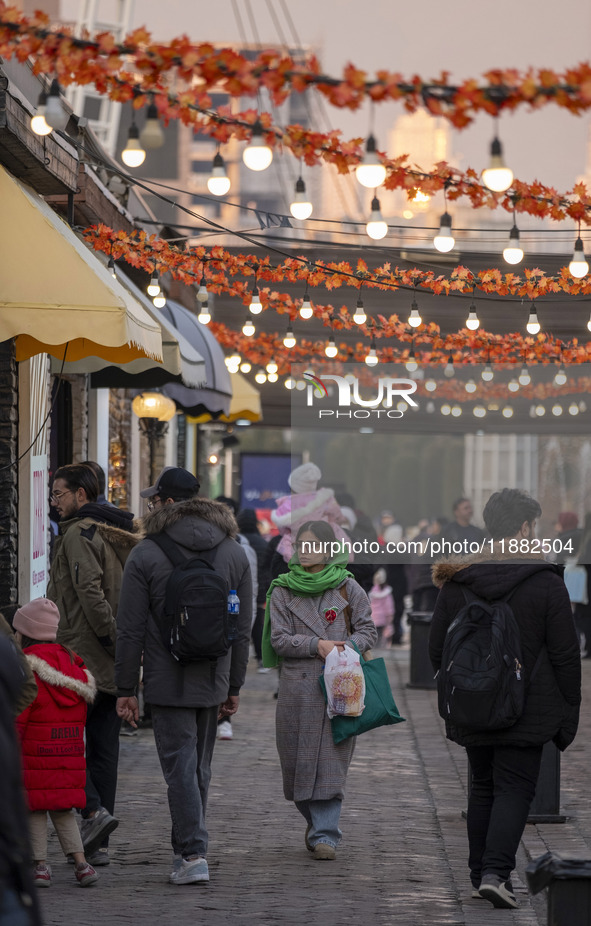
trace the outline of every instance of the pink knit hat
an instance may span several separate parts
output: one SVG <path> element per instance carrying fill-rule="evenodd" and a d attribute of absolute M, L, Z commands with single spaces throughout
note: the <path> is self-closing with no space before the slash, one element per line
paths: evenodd
<path fill-rule="evenodd" d="M 55 641 L 60 617 L 56 604 L 47 598 L 39 598 L 33 600 L 16 611 L 13 620 L 13 628 L 32 640 L 45 641 Z"/>

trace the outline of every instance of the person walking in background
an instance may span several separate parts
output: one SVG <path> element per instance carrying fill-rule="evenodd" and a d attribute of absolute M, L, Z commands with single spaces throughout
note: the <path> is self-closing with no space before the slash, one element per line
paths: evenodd
<path fill-rule="evenodd" d="M 183 885 L 209 881 L 208 836 L 205 819 L 218 717 L 227 718 L 238 711 L 240 690 L 244 682 L 249 652 L 252 603 L 252 573 L 243 547 L 234 540 L 239 530 L 231 510 L 226 504 L 199 497 L 199 482 L 189 471 L 177 467 L 164 469 L 153 486 L 139 493 L 148 498 L 151 512 L 144 520 L 145 538 L 133 550 L 126 564 L 121 593 L 117 633 L 116 677 L 118 692 L 117 709 L 120 717 L 135 724 L 138 719 L 137 687 L 143 654 L 143 679 L 146 700 L 152 705 L 152 719 L 157 752 L 167 786 L 172 828 L 173 865 L 169 880 L 172 884 Z M 231 590 L 235 588 L 240 602 L 236 636 L 226 654 L 215 659 L 198 659 L 181 665 L 164 644 L 162 629 L 166 622 L 165 607 L 167 584 L 174 565 L 157 541 L 166 537 L 175 545 L 180 558 L 204 557 Z"/>
<path fill-rule="evenodd" d="M 86 860 L 74 810 L 85 805 L 86 770 L 84 752 L 84 731 L 88 704 L 93 702 L 96 692 L 95 682 L 80 657 L 55 641 L 59 622 L 59 610 L 52 601 L 40 597 L 17 610 L 13 624 L 28 662 L 35 675 L 38 691 L 36 699 L 17 718 L 17 728 L 22 748 L 24 779 L 30 813 L 29 818 L 34 866 L 33 881 L 39 887 L 51 887 L 52 873 L 47 861 L 47 816 L 48 812 L 54 826 L 64 854 L 73 856 L 75 877 L 81 887 L 89 887 L 98 880 L 95 870 Z"/>
<path fill-rule="evenodd" d="M 457 542 L 469 544 L 473 542 L 480 543 L 486 536 L 484 531 L 471 523 L 473 515 L 473 507 L 471 502 L 468 498 L 460 497 L 453 503 L 453 521 L 446 525 L 441 534 L 441 539 L 452 543 Z"/>
<path fill-rule="evenodd" d="M 102 505 L 106 505 L 110 507 L 116 507 L 106 497 L 106 477 L 105 472 L 101 466 L 95 461 L 86 460 L 80 465 L 85 465 L 90 467 L 94 473 L 97 479 L 99 490 L 97 498 L 97 504 Z"/>
<path fill-rule="evenodd" d="M 32 855 L 29 837 L 28 816 L 23 789 L 21 761 L 14 720 L 17 704 L 22 700 L 23 673 L 15 643 L 8 635 L 0 634 L 0 814 L 2 838 L 0 838 L 0 926 L 41 926 L 41 919 L 36 892 L 32 877 Z"/>
<path fill-rule="evenodd" d="M 285 563 L 289 562 L 293 554 L 292 540 L 302 524 L 314 520 L 321 520 L 331 524 L 337 540 L 346 540 L 347 536 L 342 526 L 346 520 L 335 498 L 334 490 L 328 487 L 318 488 L 322 473 L 318 466 L 310 462 L 296 467 L 288 478 L 291 494 L 276 499 L 277 507 L 271 513 L 271 519 L 282 535 L 276 549 L 278 554 L 282 556 Z"/>
<path fill-rule="evenodd" d="M 335 745 L 319 680 L 326 657 L 335 647 L 342 649 L 347 641 L 355 643 L 362 654 L 376 643 L 377 632 L 372 620 L 368 597 L 346 569 L 347 553 L 331 561 L 324 552 L 313 552 L 314 545 L 335 543 L 336 538 L 331 526 L 322 520 L 300 524 L 288 573 L 280 576 L 272 582 L 268 593 L 263 644 L 263 658 L 266 665 L 275 665 L 281 660 L 276 719 L 277 746 L 281 765 L 285 799 L 293 802 L 306 821 L 305 844 L 315 860 L 333 860 L 342 835 L 339 824 L 347 773 L 355 745 L 355 737 Z M 347 630 L 346 610 L 349 610 L 351 631 Z"/>
<path fill-rule="evenodd" d="M 392 624 L 394 613 L 394 601 L 391 588 L 387 583 L 386 570 L 381 567 L 374 573 L 374 583 L 369 593 L 372 619 L 378 631 L 377 647 L 387 643 L 392 632 Z"/>
<path fill-rule="evenodd" d="M 518 908 L 510 879 L 517 851 L 535 792 L 544 744 L 551 741 L 562 751 L 571 744 L 577 731 L 581 693 L 581 668 L 578 643 L 561 567 L 545 561 L 543 553 L 508 552 L 508 541 L 515 539 L 520 550 L 535 536 L 535 525 L 542 512 L 538 502 L 522 490 L 506 488 L 492 495 L 483 510 L 484 522 L 494 544 L 493 554 L 477 554 L 464 559 L 442 560 L 433 568 L 434 582 L 441 588 L 433 615 L 429 645 L 430 658 L 436 673 L 441 669 L 446 632 L 471 595 L 489 602 L 510 598 L 510 606 L 519 630 L 523 663 L 517 670 L 525 685 L 525 707 L 515 724 L 499 729 L 455 726 L 446 720 L 447 737 L 465 747 L 473 773 L 467 818 L 470 876 L 475 896 L 487 898 L 495 907 Z M 475 694 L 466 705 L 479 703 Z"/>
<path fill-rule="evenodd" d="M 255 615 L 252 630 L 252 637 L 255 654 L 258 664 L 258 671 L 263 672 L 269 671 L 262 665 L 262 649 L 261 649 L 266 597 L 267 590 L 270 583 L 270 577 L 266 566 L 267 558 L 267 541 L 260 535 L 256 511 L 250 508 L 245 508 L 238 512 L 237 521 L 240 532 L 248 541 L 257 556 L 257 591 Z"/>
<path fill-rule="evenodd" d="M 61 518 L 46 596 L 57 604 L 60 614 L 57 641 L 77 651 L 96 681 L 98 695 L 89 709 L 86 728 L 86 755 L 87 759 L 86 806 L 82 813 L 81 833 L 85 851 L 93 866 L 109 864 L 108 838 L 119 823 L 114 816 L 118 767 L 120 721 L 116 712 L 114 664 L 117 612 L 124 564 L 138 537 L 132 533 L 133 515 L 112 506 L 97 503 L 99 488 L 96 476 L 88 465 L 72 464 L 56 470 L 52 490 L 52 499 Z"/>

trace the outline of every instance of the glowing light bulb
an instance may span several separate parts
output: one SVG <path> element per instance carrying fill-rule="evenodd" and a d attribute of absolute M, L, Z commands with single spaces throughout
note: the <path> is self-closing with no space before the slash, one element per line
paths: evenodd
<path fill-rule="evenodd" d="M 259 370 L 255 375 L 255 381 L 259 384 L 263 384 L 267 381 L 267 377 L 266 373 L 262 370 Z"/>
<path fill-rule="evenodd" d="M 528 333 L 534 335 L 539 333 L 541 327 L 538 319 L 536 309 L 532 307 L 526 327 Z"/>
<path fill-rule="evenodd" d="M 278 365 L 274 359 L 271 359 L 266 365 L 266 369 L 267 373 L 276 373 L 278 370 Z"/>
<path fill-rule="evenodd" d="M 379 199 L 374 196 L 371 205 L 371 213 L 368 221 L 366 225 L 366 231 L 369 237 L 375 240 L 379 240 L 385 237 L 388 231 L 388 227 L 382 216 Z"/>
<path fill-rule="evenodd" d="M 243 361 L 240 365 L 240 372 L 245 373 L 245 374 L 250 372 L 252 368 L 251 364 L 247 361 Z"/>
<path fill-rule="evenodd" d="M 117 279 L 117 275 L 115 263 L 113 258 L 111 254 L 106 268 L 110 271 L 113 278 Z"/>
<path fill-rule="evenodd" d="M 451 407 L 448 403 L 444 403 L 441 407 L 440 412 L 445 416 L 447 416 L 451 414 Z"/>
<path fill-rule="evenodd" d="M 254 171 L 263 171 L 269 167 L 273 158 L 273 151 L 266 143 L 263 136 L 263 129 L 260 120 L 254 123 L 250 142 L 243 151 L 243 161 L 248 168 Z"/>
<path fill-rule="evenodd" d="M 54 79 L 51 84 L 49 92 L 46 100 L 44 117 L 47 125 L 56 130 L 64 130 L 69 120 L 69 113 L 64 109 L 61 98 L 61 90 L 58 80 Z"/>
<path fill-rule="evenodd" d="M 453 417 L 460 417 L 462 413 L 462 408 L 458 405 L 454 405 L 453 407 L 452 405 L 451 413 Z"/>
<path fill-rule="evenodd" d="M 283 343 L 286 348 L 290 349 L 294 347 L 296 343 L 296 339 L 294 335 L 293 330 L 291 323 L 289 323 L 288 326 L 287 331 L 283 339 Z"/>
<path fill-rule="evenodd" d="M 449 354 L 448 360 L 445 368 L 444 369 L 444 376 L 448 378 L 453 377 L 455 372 L 453 364 L 453 359 L 452 354 Z"/>
<path fill-rule="evenodd" d="M 151 278 L 149 285 L 148 283 L 147 291 L 148 295 L 154 297 L 158 295 L 160 291 L 159 275 L 157 271 L 154 271 Z"/>
<path fill-rule="evenodd" d="M 365 358 L 365 362 L 368 366 L 373 367 L 379 363 L 379 359 L 377 355 L 374 343 L 372 339 L 372 344 L 368 353 Z"/>
<path fill-rule="evenodd" d="M 330 358 L 336 357 L 338 353 L 338 349 L 334 339 L 334 335 L 331 335 L 325 348 L 325 355 Z"/>
<path fill-rule="evenodd" d="M 410 314 L 408 318 L 408 324 L 414 328 L 419 327 L 422 323 L 422 318 L 419 312 L 415 299 L 413 298 L 411 305 L 411 310 Z"/>
<path fill-rule="evenodd" d="M 223 158 L 218 151 L 213 158 L 212 171 L 207 181 L 208 190 L 212 195 L 219 196 L 225 195 L 230 189 L 231 183 L 230 179 L 227 175 Z"/>
<path fill-rule="evenodd" d="M 486 409 L 483 405 L 478 405 L 474 407 L 473 411 L 473 415 L 478 418 L 482 418 L 486 416 Z"/>
<path fill-rule="evenodd" d="M 262 310 L 262 306 L 258 288 L 255 282 L 253 286 L 249 308 L 250 312 L 254 315 L 260 314 Z"/>
<path fill-rule="evenodd" d="M 520 245 L 520 233 L 515 223 L 511 229 L 508 246 L 503 249 L 503 257 L 506 262 L 514 265 L 519 263 L 523 259 L 524 253 Z"/>
<path fill-rule="evenodd" d="M 531 381 L 531 377 L 526 363 L 522 367 L 518 380 L 521 385 L 528 385 Z"/>
<path fill-rule="evenodd" d="M 518 381 L 514 379 L 512 379 L 508 384 L 508 389 L 509 391 L 514 393 L 518 391 L 520 387 L 520 385 Z"/>
<path fill-rule="evenodd" d="M 364 305 L 360 296 L 357 301 L 356 309 L 353 318 L 354 322 L 359 325 L 366 323 L 367 317 L 364 309 Z M 590 319 L 590 327 L 591 325 L 591 317 Z"/>
<path fill-rule="evenodd" d="M 299 220 L 306 220 L 312 214 L 313 206 L 307 197 L 305 184 L 301 176 L 296 180 L 295 189 L 295 194 L 294 199 L 290 205 L 290 211 L 293 217 Z"/>
<path fill-rule="evenodd" d="M 558 417 L 558 416 L 562 415 L 563 411 L 563 407 L 559 404 L 555 404 L 552 408 L 552 414 Z"/>
<path fill-rule="evenodd" d="M 503 157 L 501 143 L 496 136 L 491 143 L 491 155 L 489 167 L 482 171 L 482 178 L 485 185 L 491 190 L 495 192 L 503 192 L 510 188 L 513 181 L 513 173 L 510 169 L 506 167 Z"/>
<path fill-rule="evenodd" d="M 440 224 L 440 228 L 438 233 L 433 240 L 433 244 L 438 251 L 445 253 L 449 251 L 454 247 L 455 241 L 451 231 L 452 220 L 450 214 L 446 211 L 441 217 Z"/>
<path fill-rule="evenodd" d="M 144 149 L 156 149 L 163 146 L 164 142 L 164 135 L 160 124 L 157 107 L 153 102 L 148 107 L 145 124 L 139 136 L 141 144 Z"/>
<path fill-rule="evenodd" d="M 408 359 L 405 364 L 405 367 L 408 372 L 415 372 L 418 368 L 418 363 L 415 355 L 414 348 L 411 348 L 410 354 Z"/>
<path fill-rule="evenodd" d="M 502 413 L 503 417 L 507 418 L 511 418 L 513 416 L 514 412 L 513 408 L 510 406 L 506 406 L 502 409 Z"/>
<path fill-rule="evenodd" d="M 481 374 L 482 380 L 486 382 L 492 381 L 494 377 L 494 373 L 491 363 L 487 362 Z"/>
<path fill-rule="evenodd" d="M 570 414 L 574 416 L 579 414 L 579 409 L 577 404 L 575 403 L 571 403 L 568 410 Z"/>
<path fill-rule="evenodd" d="M 572 276 L 578 279 L 582 278 L 589 272 L 589 266 L 585 257 L 582 240 L 579 235 L 576 240 L 574 250 L 573 257 L 569 264 L 569 270 Z"/>
<path fill-rule="evenodd" d="M 562 363 L 554 378 L 555 385 L 560 386 L 564 385 L 567 381 L 567 375 L 563 364 Z"/>
<path fill-rule="evenodd" d="M 356 176 L 360 184 L 370 189 L 375 189 L 383 183 L 386 177 L 386 169 L 379 159 L 376 150 L 376 141 L 374 136 L 370 135 L 367 140 L 366 145 L 366 150 L 362 162 L 356 167 Z"/>
<path fill-rule="evenodd" d="M 45 118 L 47 98 L 47 94 L 43 90 L 39 95 L 36 112 L 31 118 L 30 123 L 32 131 L 36 134 L 41 136 L 48 135 L 52 130 L 52 126 L 47 123 Z"/>
<path fill-rule="evenodd" d="M 427 391 L 432 392 L 436 391 L 437 387 L 437 385 L 436 381 L 432 379 L 429 379 L 425 381 L 425 388 Z"/>
<path fill-rule="evenodd" d="M 465 384 L 465 388 L 466 392 L 470 393 L 474 393 L 477 389 L 477 385 L 475 381 L 471 377 Z"/>
<path fill-rule="evenodd" d="M 535 414 L 539 417 L 540 417 L 544 416 L 546 411 L 545 406 L 540 404 L 540 405 L 536 406 L 535 409 Z"/>
<path fill-rule="evenodd" d="M 278 380 L 278 374 L 276 373 L 268 373 L 267 378 L 268 382 L 273 383 L 277 382 Z"/>
<path fill-rule="evenodd" d="M 156 308 L 163 308 L 166 304 L 166 298 L 164 292 L 159 292 L 153 299 L 153 303 Z"/>
<path fill-rule="evenodd" d="M 306 292 L 304 296 L 303 302 L 300 308 L 299 313 L 302 319 L 306 320 L 312 317 L 314 313 L 308 293 Z"/>
<path fill-rule="evenodd" d="M 129 131 L 126 146 L 121 153 L 121 159 L 129 168 L 136 168 L 142 165 L 146 156 L 146 152 L 142 146 L 139 139 L 139 132 L 135 122 L 132 122 Z"/>
<path fill-rule="evenodd" d="M 199 313 L 197 317 L 199 322 L 203 324 L 208 324 L 211 320 L 211 314 L 208 305 L 208 301 L 207 300 L 200 302 L 200 308 Z"/>
<path fill-rule="evenodd" d="M 242 332 L 246 337 L 250 337 L 254 335 L 255 331 L 255 327 L 254 323 L 248 315 L 242 327 Z"/>
<path fill-rule="evenodd" d="M 287 377 L 284 381 L 284 385 L 288 390 L 292 390 L 294 389 L 296 385 L 296 381 L 291 377 Z"/>
<path fill-rule="evenodd" d="M 466 321 L 466 327 L 470 330 L 477 330 L 480 325 L 480 321 L 477 315 L 476 308 L 473 302 L 470 307 L 469 313 L 468 317 Z"/>

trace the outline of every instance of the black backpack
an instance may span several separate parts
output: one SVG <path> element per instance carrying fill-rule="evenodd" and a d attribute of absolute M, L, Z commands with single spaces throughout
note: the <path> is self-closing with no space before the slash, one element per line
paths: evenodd
<path fill-rule="evenodd" d="M 208 552 L 207 556 L 202 552 L 198 556 L 186 557 L 178 549 L 177 545 L 163 532 L 149 538 L 164 552 L 174 567 L 167 581 L 164 606 L 164 620 L 157 620 L 165 648 L 182 665 L 205 659 L 214 660 L 225 655 L 230 647 L 228 636 L 228 601 L 229 587 L 227 581 L 214 570 L 216 549 Z"/>
<path fill-rule="evenodd" d="M 437 675 L 439 714 L 450 724 L 471 730 L 498 730 L 512 726 L 523 713 L 525 698 L 520 631 L 509 601 L 516 589 L 501 599 L 490 601 L 481 599 L 462 585 L 466 602 L 448 628 L 443 649 L 441 667 Z M 541 652 L 531 676 L 535 675 L 541 659 Z"/>

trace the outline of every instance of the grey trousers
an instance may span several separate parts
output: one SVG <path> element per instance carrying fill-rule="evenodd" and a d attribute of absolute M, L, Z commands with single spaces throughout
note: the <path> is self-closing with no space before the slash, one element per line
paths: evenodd
<path fill-rule="evenodd" d="M 172 823 L 171 841 L 174 855 L 185 857 L 206 856 L 208 845 L 208 834 L 205 823 L 208 789 L 211 776 L 211 761 L 216 738 L 218 707 L 200 708 L 181 708 L 152 705 L 152 720 L 156 746 L 162 770 L 168 789 L 168 800 Z"/>

